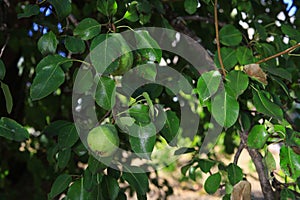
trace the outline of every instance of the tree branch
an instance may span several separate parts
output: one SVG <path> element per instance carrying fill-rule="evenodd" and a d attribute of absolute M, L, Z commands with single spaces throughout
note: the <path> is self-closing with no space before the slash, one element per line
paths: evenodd
<path fill-rule="evenodd" d="M 275 198 L 275 193 L 272 188 L 270 182 L 268 178 L 268 175 L 265 170 L 266 170 L 266 166 L 264 166 L 263 162 L 263 158 L 259 151 L 255 149 L 250 148 L 246 146 L 246 148 L 255 166 L 256 170 L 257 171 L 261 187 L 264 197 L 264 199 L 269 200 L 274 200 Z M 240 136 L 243 143 L 246 144 L 247 138 L 247 136 L 245 132 L 240 132 Z"/>
<path fill-rule="evenodd" d="M 215 24 L 216 37 L 217 49 L 219 62 L 221 66 L 222 71 L 224 78 L 226 75 L 226 73 L 222 58 L 221 54 L 220 45 L 219 35 L 218 24 L 218 12 L 217 5 L 218 7 L 218 2 L 219 1 L 215 0 L 214 10 Z"/>
<path fill-rule="evenodd" d="M 260 60 L 255 63 L 258 64 L 259 64 L 267 61 L 280 56 L 291 52 L 292 51 L 297 48 L 300 47 L 300 43 L 297 44 L 283 51 L 278 53 L 266 58 Z"/>

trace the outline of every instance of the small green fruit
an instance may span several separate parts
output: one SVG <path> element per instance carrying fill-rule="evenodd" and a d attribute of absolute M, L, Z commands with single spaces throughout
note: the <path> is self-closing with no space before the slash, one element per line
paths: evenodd
<path fill-rule="evenodd" d="M 106 157 L 110 156 L 117 150 L 119 145 L 119 141 L 118 134 L 116 129 L 113 125 L 107 124 L 106 125 L 102 125 L 92 129 L 89 133 L 87 138 L 87 142 L 90 149 L 98 155 L 102 157 Z"/>

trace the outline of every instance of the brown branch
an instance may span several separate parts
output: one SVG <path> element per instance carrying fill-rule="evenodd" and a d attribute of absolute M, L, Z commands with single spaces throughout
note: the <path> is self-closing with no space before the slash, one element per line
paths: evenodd
<path fill-rule="evenodd" d="M 267 61 L 280 56 L 291 52 L 292 51 L 297 48 L 300 47 L 300 43 L 297 44 L 283 51 L 278 53 L 266 58 L 260 60 L 255 63 L 258 64 L 259 64 Z"/>
<path fill-rule="evenodd" d="M 205 17 L 197 15 L 190 15 L 192 16 L 187 16 L 179 17 L 184 20 L 198 21 L 208 23 L 214 23 L 214 19 L 213 18 Z M 226 23 L 222 22 L 218 22 L 218 25 L 222 27 L 226 25 Z"/>
<path fill-rule="evenodd" d="M 70 14 L 67 18 L 71 21 L 74 26 L 77 26 L 78 25 L 78 21 L 77 20 L 74 16 L 75 15 Z"/>
<path fill-rule="evenodd" d="M 241 153 L 245 147 L 244 143 L 241 141 L 237 151 L 235 154 L 233 163 L 237 165 L 238 161 L 239 158 Z"/>
<path fill-rule="evenodd" d="M 226 73 L 222 58 L 221 54 L 220 45 L 219 35 L 218 24 L 218 10 L 217 8 L 218 2 L 219 1 L 215 0 L 214 9 L 215 25 L 216 37 L 217 49 L 219 62 L 221 66 L 222 71 L 224 78 L 226 75 Z"/>
<path fill-rule="evenodd" d="M 267 169 L 263 162 L 263 158 L 259 151 L 255 149 L 250 148 L 246 146 L 246 148 L 255 166 L 256 170 L 257 171 L 261 187 L 264 197 L 264 199 L 268 200 L 272 200 L 275 199 L 275 193 L 272 188 L 270 182 L 268 178 L 268 174 L 266 173 L 266 169 Z M 245 144 L 246 144 L 247 138 L 247 136 L 245 132 L 240 132 L 241 141 Z"/>

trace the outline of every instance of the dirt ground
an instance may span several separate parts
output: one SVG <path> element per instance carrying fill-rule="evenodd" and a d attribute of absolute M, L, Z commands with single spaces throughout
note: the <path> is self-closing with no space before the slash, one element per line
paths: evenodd
<path fill-rule="evenodd" d="M 208 195 L 205 191 L 203 186 L 205 181 L 208 176 L 202 173 L 203 175 L 200 179 L 200 177 L 195 181 L 189 180 L 183 181 L 179 181 L 182 176 L 180 170 L 180 162 L 182 166 L 188 162 L 188 158 L 184 158 L 181 160 L 179 160 L 179 165 L 177 169 L 171 172 L 167 172 L 162 170 L 158 172 L 160 181 L 167 180 L 169 185 L 173 190 L 173 194 L 166 197 L 164 190 L 166 191 L 167 187 L 159 190 L 156 186 L 150 184 L 150 191 L 148 194 L 148 200 L 160 200 L 164 199 L 171 200 L 218 200 L 223 198 L 221 197 L 225 194 L 224 187 L 218 191 L 213 195 Z M 263 196 L 261 190 L 260 184 L 258 178 L 255 168 L 247 151 L 243 150 L 241 154 L 239 159 L 238 164 L 246 175 L 246 179 L 251 183 L 251 198 L 255 200 L 263 200 Z M 223 163 L 228 164 L 232 162 L 233 156 L 229 158 L 220 158 Z M 136 198 L 135 196 L 127 198 L 130 200 L 135 200 Z M 274 156 L 276 161 L 277 156 L 276 151 Z"/>

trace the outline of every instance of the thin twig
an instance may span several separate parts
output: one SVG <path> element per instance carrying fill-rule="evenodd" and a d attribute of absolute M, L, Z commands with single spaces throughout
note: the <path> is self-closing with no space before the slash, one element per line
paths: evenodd
<path fill-rule="evenodd" d="M 220 45 L 219 35 L 218 24 L 218 13 L 217 15 L 218 10 L 217 8 L 218 2 L 219 1 L 215 0 L 214 10 L 215 24 L 216 37 L 217 49 L 219 62 L 221 66 L 222 71 L 224 78 L 226 75 L 226 73 L 222 58 L 221 54 Z"/>
<path fill-rule="evenodd" d="M 214 23 L 214 19 L 213 18 L 205 17 L 197 15 L 193 15 L 189 16 L 186 16 L 178 17 L 184 20 L 199 21 L 207 23 Z M 218 25 L 221 26 L 221 27 L 226 25 L 226 23 L 222 22 L 218 22 Z"/>
<path fill-rule="evenodd" d="M 74 26 L 77 26 L 78 25 L 78 21 L 77 20 L 74 16 L 75 15 L 70 14 L 67 18 L 71 21 Z"/>
<path fill-rule="evenodd" d="M 0 58 L 1 58 L 8 43 L 10 37 L 9 34 L 6 38 L 6 40 L 2 48 L 1 49 L 0 54 Z"/>
<path fill-rule="evenodd" d="M 243 142 L 241 141 L 237 151 L 234 157 L 234 159 L 233 163 L 237 165 L 238 161 L 239 158 L 241 153 L 243 150 L 245 146 Z"/>
<path fill-rule="evenodd" d="M 297 48 L 300 47 L 300 43 L 297 44 L 283 51 L 278 53 L 266 58 L 260 60 L 255 63 L 258 64 L 259 64 L 267 61 L 280 56 L 291 52 L 292 51 Z"/>

